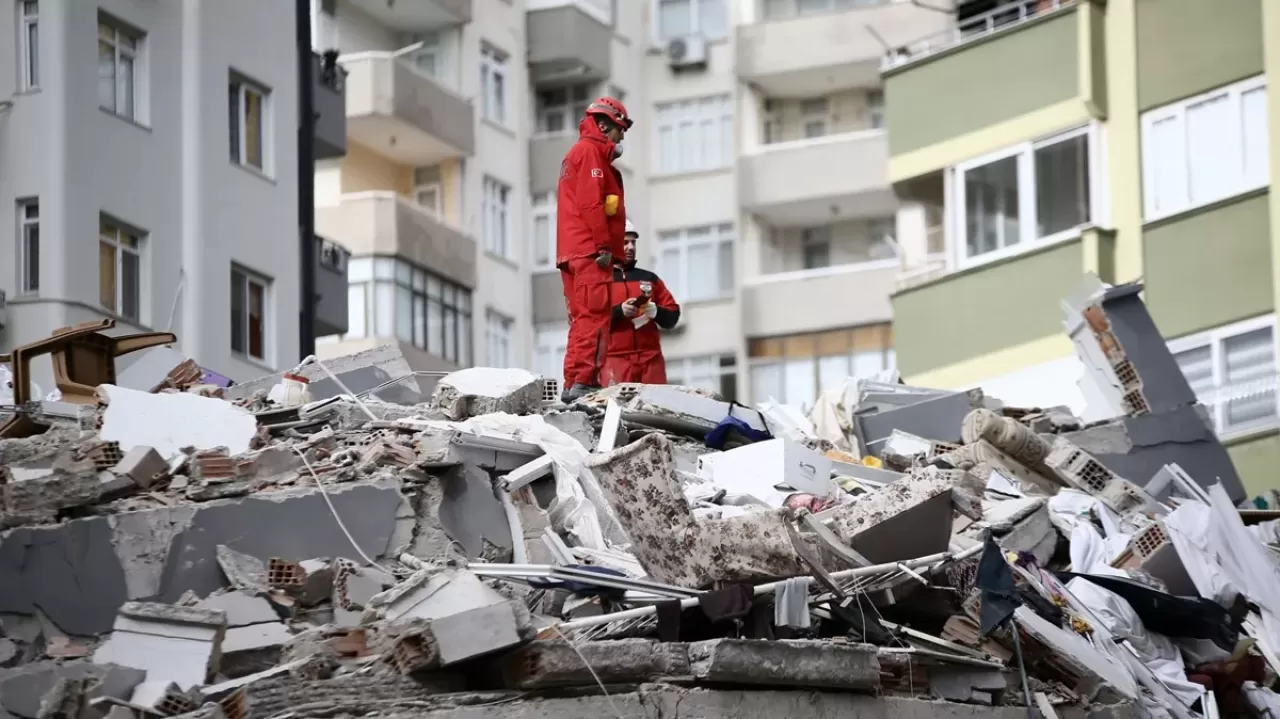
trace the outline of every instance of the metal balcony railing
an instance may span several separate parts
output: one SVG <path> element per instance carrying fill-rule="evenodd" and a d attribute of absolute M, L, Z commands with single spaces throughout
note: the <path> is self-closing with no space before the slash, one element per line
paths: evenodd
<path fill-rule="evenodd" d="M 323 237 L 315 236 L 318 247 L 317 257 L 321 266 L 326 267 L 340 273 L 345 273 L 351 254 L 346 248 Z"/>
<path fill-rule="evenodd" d="M 882 70 L 894 68 L 936 53 L 1023 23 L 1056 10 L 1075 5 L 1078 0 L 1016 0 L 958 22 L 956 26 L 901 47 L 886 52 L 882 65 Z"/>

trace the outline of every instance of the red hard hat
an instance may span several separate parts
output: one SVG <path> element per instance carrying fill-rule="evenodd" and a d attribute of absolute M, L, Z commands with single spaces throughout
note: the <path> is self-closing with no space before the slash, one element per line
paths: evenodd
<path fill-rule="evenodd" d="M 588 106 L 586 110 L 587 115 L 599 114 L 604 116 L 625 129 L 630 129 L 633 123 L 624 105 L 618 100 L 612 97 L 606 96 L 597 99 Z"/>

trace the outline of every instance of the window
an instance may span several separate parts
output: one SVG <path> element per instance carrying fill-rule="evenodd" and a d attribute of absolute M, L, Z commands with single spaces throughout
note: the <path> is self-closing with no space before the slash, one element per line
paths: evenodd
<path fill-rule="evenodd" d="M 861 327 L 785 337 L 753 339 L 748 342 L 748 353 L 751 359 L 752 401 L 759 403 L 770 399 L 808 411 L 813 405 L 820 391 L 840 386 L 848 377 L 867 377 L 894 366 L 894 354 L 891 348 L 891 329 L 889 325 L 872 325 Z"/>
<path fill-rule="evenodd" d="M 551 269 L 555 267 L 556 251 L 556 193 L 541 193 L 533 197 L 532 204 L 532 213 L 533 221 L 532 238 L 533 262 L 535 269 Z"/>
<path fill-rule="evenodd" d="M 1092 129 L 1081 128 L 1043 141 L 1023 144 L 1000 153 L 961 165 L 956 169 L 957 220 L 955 225 L 965 238 L 959 249 L 961 265 L 1003 257 L 1076 232 L 1093 219 L 1093 186 Z"/>
<path fill-rule="evenodd" d="M 1150 221 L 1266 186 L 1269 182 L 1269 147 L 1266 78 L 1259 76 L 1169 106 L 1149 111 L 1141 117 L 1145 220 Z"/>
<path fill-rule="evenodd" d="M 802 267 L 806 270 L 825 268 L 831 266 L 831 252 L 830 227 L 804 229 L 801 233 L 802 255 Z"/>
<path fill-rule="evenodd" d="M 1218 433 L 1222 435 L 1276 425 L 1277 419 L 1277 372 L 1274 315 L 1268 315 L 1170 342 L 1170 349 L 1200 402 L 1210 409 Z"/>
<path fill-rule="evenodd" d="M 626 91 L 619 86 L 610 84 L 608 87 L 607 94 L 625 104 L 627 95 Z"/>
<path fill-rule="evenodd" d="M 563 374 L 563 366 L 567 345 L 568 326 L 562 322 L 557 322 L 538 325 L 535 329 L 534 372 L 546 378 L 561 378 Z"/>
<path fill-rule="evenodd" d="M 375 337 L 384 339 L 394 337 L 436 356 L 465 367 L 472 364 L 472 347 L 471 290 L 399 258 L 363 256 L 351 258 L 348 265 L 349 300 L 349 326 L 345 338 Z"/>
<path fill-rule="evenodd" d="M 491 121 L 505 125 L 507 121 L 507 80 L 507 72 L 508 54 L 486 43 L 482 43 L 481 54 L 481 89 L 484 117 Z"/>
<path fill-rule="evenodd" d="M 144 238 L 143 233 L 128 228 L 103 214 L 100 218 L 99 243 L 99 302 L 105 309 L 123 318 L 137 322 L 141 320 L 142 269 L 141 255 Z"/>
<path fill-rule="evenodd" d="M 21 0 L 18 4 L 20 13 L 19 34 L 21 90 L 31 90 L 39 87 L 39 43 L 38 20 L 38 0 Z"/>
<path fill-rule="evenodd" d="M 230 154 L 233 161 L 243 166 L 266 172 L 266 146 L 268 135 L 267 109 L 270 91 L 232 73 L 229 89 Z"/>
<path fill-rule="evenodd" d="M 233 266 L 231 272 L 231 348 L 233 353 L 261 361 L 266 361 L 267 311 L 270 281 L 247 270 Z"/>
<path fill-rule="evenodd" d="M 491 367 L 506 368 L 512 366 L 511 349 L 511 332 L 513 320 L 489 309 L 486 315 L 486 325 L 487 365 Z"/>
<path fill-rule="evenodd" d="M 728 31 L 727 0 L 656 0 L 656 25 L 659 41 L 665 41 L 678 37 L 696 34 L 712 39 L 727 37 Z"/>
<path fill-rule="evenodd" d="M 442 215 L 442 202 L 440 176 L 440 167 L 416 167 L 413 172 L 414 194 L 414 201 L 421 207 L 438 216 Z"/>
<path fill-rule="evenodd" d="M 568 87 L 540 90 L 536 94 L 536 129 L 537 133 L 554 134 L 576 132 L 577 122 L 585 113 L 587 107 L 591 101 L 592 86 L 587 83 Z"/>
<path fill-rule="evenodd" d="M 411 62 L 417 69 L 428 77 L 439 78 L 443 65 L 443 50 L 439 33 L 431 32 L 414 36 L 415 42 L 419 42 L 423 45 L 411 54 Z"/>
<path fill-rule="evenodd" d="M 877 89 L 868 91 L 866 95 L 869 122 L 871 129 L 880 129 L 884 127 L 884 95 L 882 90 Z"/>
<path fill-rule="evenodd" d="M 729 167 L 733 160 L 734 139 L 733 134 L 733 110 L 730 95 L 717 95 L 708 97 L 656 105 L 655 129 L 657 134 L 655 167 L 658 173 L 671 174 Z"/>
<path fill-rule="evenodd" d="M 659 234 L 658 247 L 659 273 L 679 302 L 694 302 L 732 296 L 734 290 L 733 245 L 734 226 L 730 223 L 717 226 L 706 226 Z"/>
<path fill-rule="evenodd" d="M 890 0 L 764 0 L 764 19 L 769 20 L 777 20 L 800 16 L 814 15 L 882 4 Z"/>
<path fill-rule="evenodd" d="M 725 401 L 737 401 L 736 359 L 734 355 L 712 356 L 682 358 L 666 358 L 666 369 L 668 384 L 688 386 L 718 393 Z"/>
<path fill-rule="evenodd" d="M 483 227 L 486 251 L 500 257 L 511 258 L 509 223 L 509 211 L 510 187 L 490 177 L 485 177 L 483 181 Z"/>
<path fill-rule="evenodd" d="M 804 139 L 811 139 L 825 136 L 828 132 L 829 108 L 828 98 L 822 97 L 800 101 L 800 109 L 803 133 Z"/>
<path fill-rule="evenodd" d="M 100 107 L 119 116 L 132 120 L 138 120 L 139 65 L 143 39 L 141 34 L 125 27 L 105 14 L 100 14 L 98 26 L 98 96 Z"/>
<path fill-rule="evenodd" d="M 20 293 L 35 293 L 39 291 L 39 252 L 40 248 L 39 237 L 39 205 L 36 199 L 24 199 L 17 202 L 18 234 L 18 289 Z"/>

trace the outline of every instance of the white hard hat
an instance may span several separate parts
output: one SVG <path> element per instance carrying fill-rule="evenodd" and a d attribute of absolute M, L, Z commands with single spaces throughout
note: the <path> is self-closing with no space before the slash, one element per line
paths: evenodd
<path fill-rule="evenodd" d="M 624 234 L 634 234 L 638 236 L 639 233 L 635 226 L 630 219 L 625 219 L 625 225 Z"/>

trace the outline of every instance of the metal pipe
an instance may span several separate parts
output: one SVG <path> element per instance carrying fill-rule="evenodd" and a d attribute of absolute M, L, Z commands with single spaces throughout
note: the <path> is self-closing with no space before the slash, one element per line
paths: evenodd
<path fill-rule="evenodd" d="M 311 0 L 295 0 L 295 38 L 297 47 L 298 81 L 297 173 L 298 195 L 298 219 L 300 250 L 300 269 L 299 357 L 309 357 L 315 353 L 315 329 L 317 296 L 316 277 L 317 253 L 314 223 L 315 133 L 315 120 L 313 56 L 311 29 Z"/>

